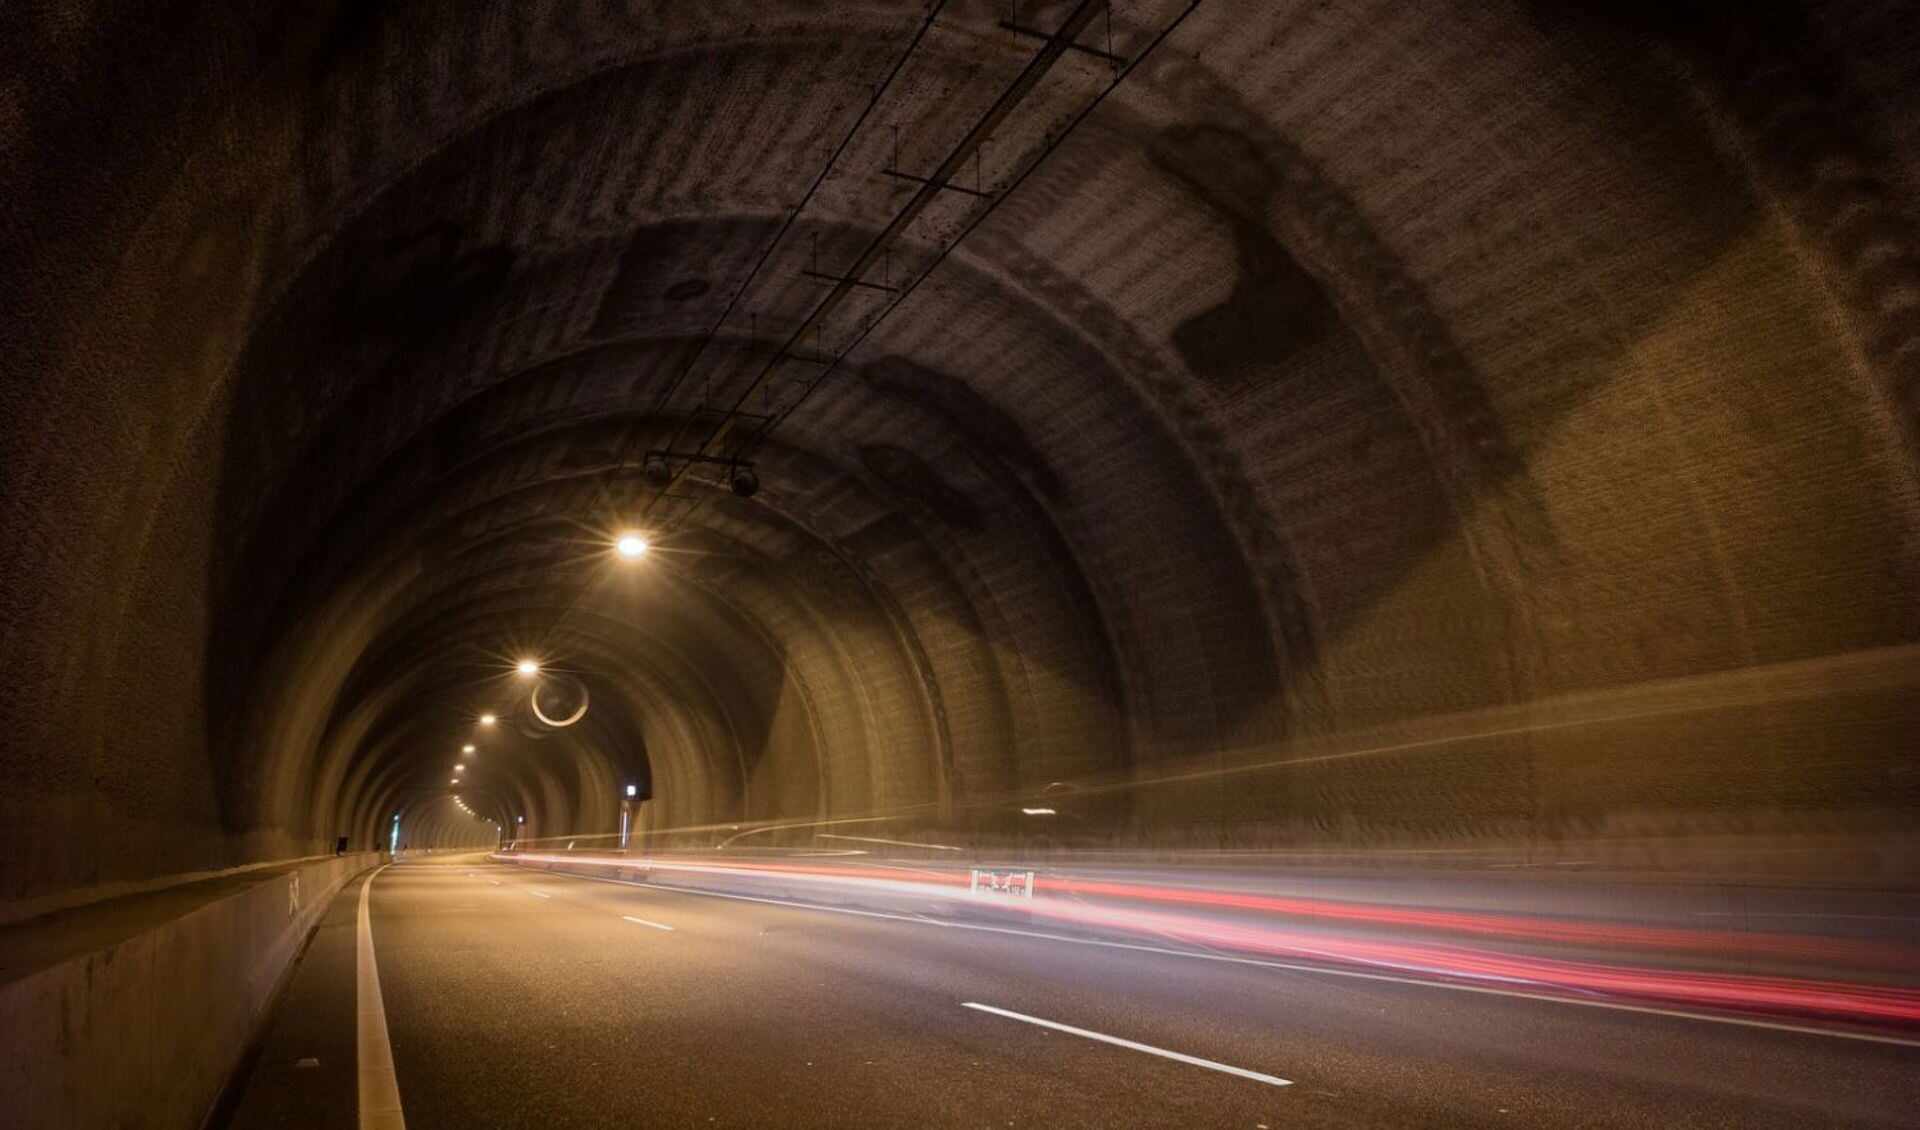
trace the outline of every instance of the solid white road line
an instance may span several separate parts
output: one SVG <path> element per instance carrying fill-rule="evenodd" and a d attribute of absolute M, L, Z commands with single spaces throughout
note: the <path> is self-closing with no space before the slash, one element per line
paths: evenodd
<path fill-rule="evenodd" d="M 629 922 L 665 931 L 675 930 L 672 926 L 636 917 L 622 915 L 623 920 Z"/>
<path fill-rule="evenodd" d="M 1022 929 L 791 901 L 764 897 L 642 883 L 569 873 L 568 878 L 646 889 L 655 892 L 760 903 L 812 911 L 912 923 L 927 926 L 1019 936 L 1077 945 L 1136 951 L 1197 960 L 1279 969 L 1302 973 L 1400 984 L 1418 987 L 1634 1013 L 1815 1036 L 1920 1048 L 1920 1039 L 1822 1028 L 1813 1026 L 1610 1001 L 1593 1000 L 1446 981 L 1425 980 L 1414 977 L 1227 954 L 1174 949 L 1166 947 L 1063 935 Z"/>
<path fill-rule="evenodd" d="M 363 885 L 358 907 L 357 928 L 357 973 L 356 996 L 358 1091 L 358 1124 L 361 1130 L 404 1130 L 405 1125 L 379 981 L 370 921 L 370 894 L 375 877 L 390 864 L 377 869 Z"/>
<path fill-rule="evenodd" d="M 1276 1086 L 1289 1086 L 1292 1081 L 1274 1076 L 1117 1037 L 976 1002 L 962 1002 L 964 1007 L 1152 1055 Z"/>

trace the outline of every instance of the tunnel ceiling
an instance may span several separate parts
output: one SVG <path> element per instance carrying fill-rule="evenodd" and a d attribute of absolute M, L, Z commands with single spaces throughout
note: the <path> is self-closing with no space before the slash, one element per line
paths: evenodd
<path fill-rule="evenodd" d="M 1048 47 L 1075 4 L 420 5 L 354 1 L 242 12 L 15 6 L 0 111 L 8 203 L 0 281 L 9 367 L 5 579 L 10 851 L 115 816 L 128 832 L 28 881 L 70 886 L 371 838 L 408 805 L 448 830 L 447 797 L 551 835 L 608 832 L 630 784 L 656 827 L 900 817 L 988 836 L 1030 795 L 1076 795 L 1071 836 L 1490 838 L 1698 818 L 1867 821 L 1916 787 L 1883 738 L 1913 720 L 1916 386 L 1913 28 L 1890 3 L 1759 17 L 1704 8 L 1131 2 L 1091 7 L 1073 49 Z M 736 498 L 719 463 L 676 464 L 668 490 L 644 474 L 645 454 L 673 447 L 752 459 L 759 491 Z M 1833 655 L 1866 665 L 1846 689 L 1752 707 Z M 532 685 L 588 711 L 565 728 L 529 716 Z M 985 141 L 940 191 L 923 182 L 986 121 Z M 865 250 L 885 247 L 823 319 L 814 317 Z M 623 531 L 652 541 L 639 561 L 612 552 Z"/>

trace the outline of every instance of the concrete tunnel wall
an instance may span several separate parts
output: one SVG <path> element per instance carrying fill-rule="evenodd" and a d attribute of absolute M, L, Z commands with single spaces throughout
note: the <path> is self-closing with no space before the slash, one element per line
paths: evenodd
<path fill-rule="evenodd" d="M 490 818 L 552 835 L 610 833 L 625 784 L 643 783 L 653 828 L 899 815 L 900 826 L 1008 843 L 1022 796 L 1058 797 L 1073 843 L 1350 849 L 1629 843 L 1641 864 L 1906 872 L 1912 858 L 1920 691 L 1920 272 L 1916 266 L 1919 22 L 1876 0 L 1727 15 L 1708 5 L 1219 2 L 1204 4 L 773 436 L 753 499 L 715 496 L 636 569 L 610 562 L 603 542 L 649 495 L 629 450 L 661 444 L 688 401 L 664 393 L 923 15 L 917 4 L 801 4 L 384 6 L 12 7 L 1 19 L 0 416 L 0 615 L 0 898 L 20 901 L 376 841 L 403 811 L 415 846 L 491 841 Z M 887 129 L 862 133 L 783 243 L 785 259 L 704 356 L 739 372 L 819 298 L 796 249 L 844 263 L 898 206 Z M 911 167 L 931 166 L 1033 49 L 994 31 L 990 4 L 953 2 L 914 55 L 918 78 L 889 109 Z M 559 732 L 530 720 L 505 664 L 536 644 L 591 697 L 584 721 Z M 1113 16 L 1120 43 L 1140 43 L 1181 5 L 1128 4 Z M 464 740 L 482 746 L 461 793 L 478 816 L 449 817 L 447 772 Z M 1041 138 L 991 147 L 984 180 L 1000 183 Z M 1073 56 L 1068 78 L 1103 83 L 1104 63 Z"/>

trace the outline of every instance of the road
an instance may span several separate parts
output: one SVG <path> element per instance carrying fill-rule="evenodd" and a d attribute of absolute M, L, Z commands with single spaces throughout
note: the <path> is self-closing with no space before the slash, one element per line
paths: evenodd
<path fill-rule="evenodd" d="M 374 878 L 368 916 L 404 1121 L 411 1127 L 715 1126 L 952 1127 L 1782 1127 L 1915 1125 L 1920 1105 L 1920 1047 L 1097 944 L 1022 933 L 622 884 L 470 860 L 395 864 Z M 230 1127 L 355 1125 L 350 941 L 359 885 L 344 892 L 296 977 L 252 1072 L 221 1117 Z"/>

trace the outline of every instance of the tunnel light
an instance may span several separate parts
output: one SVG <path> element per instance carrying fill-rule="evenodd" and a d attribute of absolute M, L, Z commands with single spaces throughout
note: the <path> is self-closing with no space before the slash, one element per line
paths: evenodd
<path fill-rule="evenodd" d="M 627 784 L 625 791 L 626 796 L 630 798 L 636 797 L 637 793 L 637 786 L 633 784 Z"/>
<path fill-rule="evenodd" d="M 460 779 L 457 777 L 455 777 L 450 780 L 450 785 L 457 785 L 460 783 Z"/>
<path fill-rule="evenodd" d="M 491 726 L 495 724 L 496 720 L 496 716 L 491 713 L 483 713 L 479 719 L 480 724 L 486 726 Z"/>
<path fill-rule="evenodd" d="M 516 823 L 520 824 L 524 824 L 524 816 L 523 815 L 519 816 L 516 816 Z"/>
<path fill-rule="evenodd" d="M 476 745 L 469 743 L 462 746 L 461 752 L 465 754 L 472 754 L 476 752 Z"/>
<path fill-rule="evenodd" d="M 646 554 L 649 548 L 648 542 L 642 537 L 633 533 L 627 533 L 618 538 L 615 548 L 620 556 L 627 559 L 636 559 Z"/>
<path fill-rule="evenodd" d="M 1057 814 L 1055 809 L 1050 807 L 1024 807 L 1020 810 L 1025 814 L 1030 816 L 1053 815 Z"/>
<path fill-rule="evenodd" d="M 539 663 L 531 659 L 522 659 L 516 665 L 517 672 L 522 676 L 532 676 L 537 674 L 540 669 Z"/>

